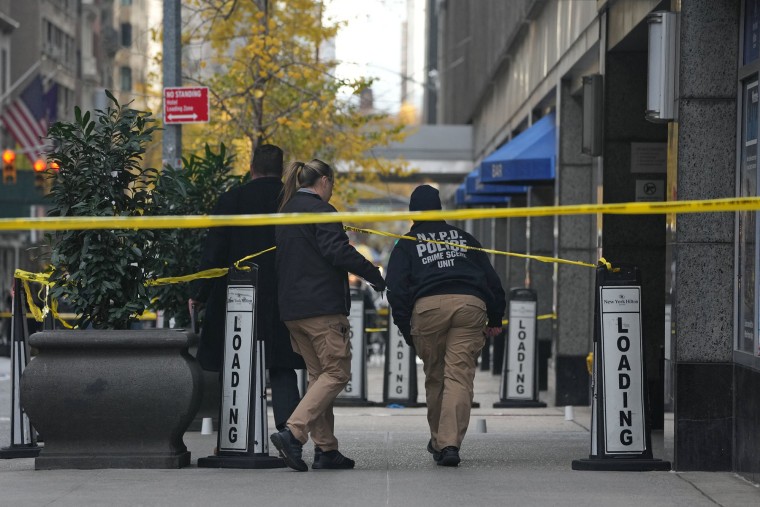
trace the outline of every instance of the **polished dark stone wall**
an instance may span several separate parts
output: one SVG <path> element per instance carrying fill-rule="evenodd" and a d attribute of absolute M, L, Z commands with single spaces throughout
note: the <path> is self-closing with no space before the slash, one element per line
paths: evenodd
<path fill-rule="evenodd" d="M 760 484 L 760 372 L 737 364 L 735 368 L 735 390 L 736 396 L 735 419 L 735 438 L 734 471 L 744 476 L 749 480 Z"/>
<path fill-rule="evenodd" d="M 676 364 L 674 436 L 675 440 L 674 469 L 678 471 L 732 471 L 733 429 L 733 373 L 734 367 L 733 363 L 692 363 L 682 362 Z"/>
<path fill-rule="evenodd" d="M 590 398 L 589 394 L 591 377 L 588 373 L 586 362 L 586 356 L 578 356 L 560 355 L 558 354 L 556 358 L 556 381 L 555 406 L 586 406 L 590 405 Z"/>

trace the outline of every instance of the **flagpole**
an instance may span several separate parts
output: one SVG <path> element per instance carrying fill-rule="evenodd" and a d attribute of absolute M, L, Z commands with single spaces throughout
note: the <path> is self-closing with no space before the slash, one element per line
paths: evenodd
<path fill-rule="evenodd" d="M 31 74 L 33 74 L 40 66 L 43 60 L 39 60 L 34 64 L 20 77 L 10 86 L 7 92 L 0 97 L 0 105 L 4 104 L 6 100 L 13 92 L 17 88 L 25 82 Z"/>
<path fill-rule="evenodd" d="M 165 88 L 182 86 L 182 53 L 181 30 L 181 0 L 163 0 L 164 35 L 163 40 L 163 83 Z M 182 145 L 182 124 L 168 124 L 164 123 L 162 154 L 162 166 L 170 165 L 176 168 L 181 167 Z"/>

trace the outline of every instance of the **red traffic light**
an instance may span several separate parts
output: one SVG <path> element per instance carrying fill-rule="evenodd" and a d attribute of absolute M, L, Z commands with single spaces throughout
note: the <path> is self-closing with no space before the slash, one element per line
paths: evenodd
<path fill-rule="evenodd" d="M 33 163 L 33 168 L 35 172 L 44 172 L 47 167 L 47 165 L 44 160 L 40 159 L 38 159 Z"/>
<path fill-rule="evenodd" d="M 9 164 L 13 163 L 15 160 L 16 156 L 14 151 L 9 149 L 5 149 L 2 153 L 2 158 L 4 163 Z"/>

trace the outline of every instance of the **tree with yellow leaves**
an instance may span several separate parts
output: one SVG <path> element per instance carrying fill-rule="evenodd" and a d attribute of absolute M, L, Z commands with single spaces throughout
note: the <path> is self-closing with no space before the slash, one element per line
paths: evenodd
<path fill-rule="evenodd" d="M 211 57 L 201 62 L 201 71 L 193 79 L 210 90 L 212 117 L 210 124 L 194 126 L 190 132 L 197 141 L 188 143 L 190 150 L 211 140 L 233 146 L 246 166 L 256 146 L 263 143 L 273 143 L 282 147 L 290 160 L 307 160 L 319 158 L 337 166 L 343 178 L 354 179 L 360 172 L 364 181 L 374 181 L 380 175 L 404 170 L 403 164 L 375 158 L 370 154 L 373 148 L 403 139 L 403 123 L 384 114 L 362 110 L 356 100 L 346 100 L 344 96 L 357 97 L 371 86 L 371 79 L 340 80 L 334 74 L 336 63 L 324 57 L 323 46 L 335 37 L 341 25 L 323 20 L 323 2 L 319 0 L 189 0 L 190 7 L 194 12 L 194 28 L 184 34 L 186 44 L 201 41 L 211 48 Z M 353 197 L 351 187 L 344 182 L 340 199 L 349 203 Z"/>

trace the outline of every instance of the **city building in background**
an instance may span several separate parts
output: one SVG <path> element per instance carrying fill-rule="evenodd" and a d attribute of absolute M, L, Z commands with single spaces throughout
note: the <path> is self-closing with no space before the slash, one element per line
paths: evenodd
<path fill-rule="evenodd" d="M 51 122 L 73 118 L 75 105 L 86 111 L 106 107 L 107 101 L 104 91 L 109 88 L 122 104 L 132 102 L 135 108 L 155 111 L 159 105 L 160 89 L 151 89 L 151 83 L 161 82 L 151 66 L 158 52 L 154 40 L 158 21 L 155 16 L 156 3 L 144 0 L 0 0 L 0 152 L 4 152 L 4 177 L 0 189 L 0 217 L 45 216 L 44 186 L 34 168 L 44 169 L 45 135 Z M 0 289 L 9 287 L 13 271 L 17 268 L 29 269 L 35 267 L 27 248 L 42 238 L 39 232 L 0 233 Z"/>

